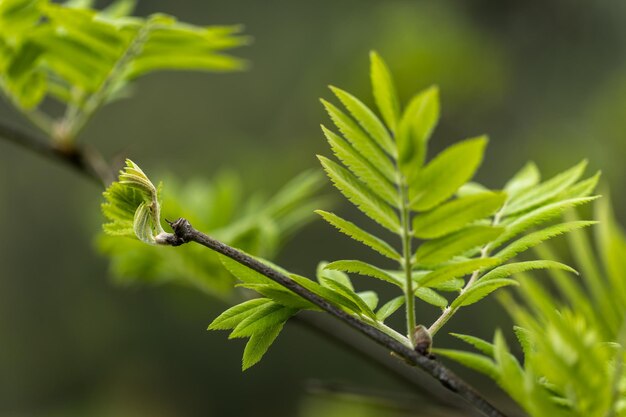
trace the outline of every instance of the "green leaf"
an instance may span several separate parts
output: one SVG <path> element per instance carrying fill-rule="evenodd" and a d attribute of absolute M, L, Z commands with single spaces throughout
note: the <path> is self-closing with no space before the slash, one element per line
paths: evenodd
<path fill-rule="evenodd" d="M 362 156 L 343 139 L 326 128 L 322 124 L 322 129 L 334 153 L 343 164 L 373 192 L 392 206 L 398 206 L 398 192 L 391 182 L 384 177 L 382 173 Z"/>
<path fill-rule="evenodd" d="M 516 336 L 524 353 L 524 357 L 527 361 L 534 352 L 533 344 L 532 339 L 533 338 L 532 333 L 530 330 L 523 328 L 519 326 L 514 326 L 514 332 Z"/>
<path fill-rule="evenodd" d="M 416 172 L 422 167 L 426 155 L 427 145 L 431 135 L 439 119 L 439 90 L 435 85 L 414 96 L 409 103 L 401 119 L 397 133 L 397 138 L 399 153 L 399 160 L 405 173 L 409 178 L 413 178 Z"/>
<path fill-rule="evenodd" d="M 474 347 L 479 351 L 490 357 L 494 356 L 495 349 L 493 344 L 474 336 L 454 333 L 450 333 L 450 335 L 455 337 Z"/>
<path fill-rule="evenodd" d="M 496 212 L 504 203 L 506 199 L 506 194 L 502 193 L 494 193 L 488 192 L 459 198 L 439 206 L 428 212 L 415 217 L 413 223 L 413 232 L 414 236 L 422 239 L 431 239 L 440 237 L 459 230 L 471 222 L 482 219 Z"/>
<path fill-rule="evenodd" d="M 237 287 L 244 287 L 257 292 L 262 295 L 283 306 L 300 310 L 304 309 L 313 310 L 319 310 L 319 308 L 303 298 L 287 289 L 276 285 L 268 284 L 253 284 L 251 283 L 247 284 L 238 284 Z"/>
<path fill-rule="evenodd" d="M 504 228 L 488 226 L 469 226 L 455 233 L 434 240 L 428 241 L 420 246 L 415 255 L 417 264 L 425 266 L 433 266 L 450 260 L 454 257 L 476 248 L 481 247 L 494 240 L 503 232 Z"/>
<path fill-rule="evenodd" d="M 470 287 L 452 302 L 451 307 L 454 309 L 470 305 L 479 301 L 501 287 L 520 284 L 515 280 L 509 279 L 490 279 L 490 280 L 478 282 Z"/>
<path fill-rule="evenodd" d="M 540 181 L 540 173 L 535 163 L 533 162 L 528 162 L 524 167 L 513 176 L 505 185 L 504 190 L 510 198 L 516 197 L 519 193 L 529 189 L 537 185 Z"/>
<path fill-rule="evenodd" d="M 363 275 L 373 277 L 391 283 L 400 287 L 400 288 L 404 288 L 404 282 L 383 270 L 377 267 L 358 260 L 339 260 L 341 261 L 330 262 L 325 268 L 330 270 L 334 270 Z"/>
<path fill-rule="evenodd" d="M 354 204 L 366 215 L 384 227 L 395 233 L 399 233 L 400 225 L 398 217 L 391 207 L 362 184 L 354 175 L 344 168 L 332 161 L 319 155 L 318 157 L 322 165 L 335 186 Z"/>
<path fill-rule="evenodd" d="M 316 275 L 320 284 L 324 286 L 324 281 L 328 279 L 336 281 L 350 289 L 352 291 L 354 291 L 354 288 L 350 279 L 348 275 L 341 271 L 336 270 L 326 269 L 328 262 L 319 262 L 316 271 Z"/>
<path fill-rule="evenodd" d="M 314 211 L 325 219 L 329 223 L 345 234 L 351 237 L 355 240 L 364 244 L 379 253 L 393 260 L 399 261 L 401 257 L 393 247 L 381 239 L 376 237 L 360 228 L 353 223 L 343 219 L 332 213 L 320 210 Z"/>
<path fill-rule="evenodd" d="M 443 267 L 427 274 L 418 280 L 418 286 L 432 287 L 452 279 L 462 277 L 473 272 L 495 266 L 502 262 L 497 258 L 481 258 L 457 263 Z"/>
<path fill-rule="evenodd" d="M 513 398 L 520 403 L 523 404 L 525 386 L 524 372 L 516 358 L 509 351 L 502 333 L 498 330 L 496 333 L 494 341 L 494 358 L 500 371 L 500 378 L 498 381 Z"/>
<path fill-rule="evenodd" d="M 433 208 L 454 194 L 458 188 L 471 179 L 481 162 L 487 141 L 486 136 L 465 140 L 449 147 L 438 155 L 421 170 L 415 181 L 409 186 L 410 208 L 416 211 L 426 211 Z"/>
<path fill-rule="evenodd" d="M 207 330 L 227 330 L 235 328 L 242 320 L 253 314 L 258 309 L 272 302 L 265 298 L 258 298 L 249 300 L 229 308 L 212 321 Z"/>
<path fill-rule="evenodd" d="M 373 138 L 378 145 L 390 155 L 395 156 L 397 151 L 389 133 L 383 124 L 373 112 L 357 98 L 345 91 L 334 86 L 330 86 L 331 90 L 348 110 L 351 114 L 368 134 Z"/>
<path fill-rule="evenodd" d="M 419 287 L 415 292 L 415 296 L 427 303 L 435 306 L 441 308 L 445 308 L 448 304 L 448 300 L 444 297 L 440 295 L 432 289 L 424 287 Z"/>
<path fill-rule="evenodd" d="M 548 269 L 558 269 L 567 271 L 578 275 L 576 270 L 562 263 L 548 260 L 539 260 L 535 261 L 527 261 L 507 264 L 498 267 L 494 269 L 480 278 L 480 282 L 496 279 L 506 278 L 515 274 L 531 270 Z"/>
<path fill-rule="evenodd" d="M 400 107 L 392 77 L 387 66 L 381 57 L 374 51 L 370 52 L 371 69 L 370 73 L 371 77 L 372 88 L 375 100 L 379 110 L 385 122 L 392 132 L 394 132 L 399 121 Z"/>
<path fill-rule="evenodd" d="M 581 177 L 587 165 L 587 161 L 583 159 L 580 163 L 564 172 L 536 186 L 531 187 L 519 193 L 516 197 L 511 199 L 503 211 L 503 214 L 507 216 L 513 214 L 538 206 L 564 191 Z"/>
<path fill-rule="evenodd" d="M 574 198 L 556 202 L 542 206 L 520 216 L 507 224 L 505 232 L 490 245 L 493 250 L 512 238 L 529 229 L 540 224 L 547 222 L 561 215 L 565 210 L 585 204 L 598 198 L 597 196 L 591 197 Z"/>
<path fill-rule="evenodd" d="M 372 310 L 376 309 L 377 306 L 379 301 L 379 298 L 376 292 L 372 291 L 365 291 L 361 292 L 358 292 L 357 295 L 365 302 L 368 307 Z"/>
<path fill-rule="evenodd" d="M 348 299 L 358 307 L 357 313 L 364 314 L 373 319 L 376 318 L 375 314 L 366 302 L 358 295 L 352 290 L 348 287 L 344 285 L 337 281 L 323 277 L 322 276 L 322 281 L 325 287 L 342 296 Z"/>
<path fill-rule="evenodd" d="M 229 338 L 251 337 L 254 333 L 261 333 L 283 323 L 296 313 L 298 310 L 293 308 L 287 307 L 274 302 L 269 302 L 255 309 L 253 313 L 249 315 L 239 322 L 230 335 Z"/>
<path fill-rule="evenodd" d="M 392 314 L 400 308 L 404 304 L 405 300 L 405 296 L 400 296 L 390 300 L 381 307 L 379 309 L 376 314 L 378 321 L 383 322 Z"/>
<path fill-rule="evenodd" d="M 342 307 L 354 313 L 358 314 L 362 313 L 361 307 L 348 297 L 347 297 L 342 294 L 325 287 L 307 278 L 294 274 L 289 274 L 289 277 L 310 291 L 325 299 L 338 307 Z"/>
<path fill-rule="evenodd" d="M 518 254 L 547 240 L 570 231 L 596 224 L 598 222 L 592 221 L 573 221 L 559 224 L 531 233 L 513 242 L 498 252 L 495 256 L 504 262 L 512 258 Z"/>
<path fill-rule="evenodd" d="M 601 171 L 599 171 L 591 177 L 580 181 L 569 187 L 564 191 L 554 198 L 557 200 L 565 200 L 569 199 L 587 197 L 592 194 L 595 189 L 597 185 L 601 175 Z"/>
<path fill-rule="evenodd" d="M 436 355 L 445 357 L 453 360 L 469 368 L 473 369 L 486 375 L 495 380 L 497 380 L 499 375 L 499 370 L 495 363 L 489 358 L 483 355 L 469 352 L 446 349 L 434 349 L 433 351 Z"/>
<path fill-rule="evenodd" d="M 120 173 L 118 181 L 111 184 L 103 194 L 106 201 L 102 205 L 103 214 L 109 222 L 104 225 L 104 231 L 109 234 L 130 237 L 134 236 L 145 243 L 152 244 L 161 243 L 160 238 L 165 233 L 160 223 L 160 203 L 157 189 L 141 169 L 133 162 L 127 159 L 125 168 Z"/>
<path fill-rule="evenodd" d="M 242 362 L 242 370 L 244 371 L 259 362 L 277 337 L 285 324 L 281 323 L 280 324 L 267 328 L 262 332 L 253 334 L 248 341 L 244 350 Z"/>
<path fill-rule="evenodd" d="M 390 181 L 395 181 L 395 168 L 392 162 L 383 151 L 352 119 L 326 100 L 321 99 L 321 102 L 334 123 L 343 135 L 362 156 L 373 165 L 378 168 L 385 177 Z"/>

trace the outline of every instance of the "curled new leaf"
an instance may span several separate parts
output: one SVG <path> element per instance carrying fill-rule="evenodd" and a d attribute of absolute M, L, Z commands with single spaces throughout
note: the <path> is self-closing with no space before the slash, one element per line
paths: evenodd
<path fill-rule="evenodd" d="M 120 173 L 119 180 L 111 184 L 103 194 L 106 200 L 102 205 L 103 214 L 110 221 L 103 226 L 106 233 L 112 235 L 135 237 L 143 242 L 150 244 L 156 244 L 163 243 L 163 239 L 166 234 L 160 223 L 160 203 L 157 189 L 142 170 L 132 160 L 126 159 L 126 166 Z"/>

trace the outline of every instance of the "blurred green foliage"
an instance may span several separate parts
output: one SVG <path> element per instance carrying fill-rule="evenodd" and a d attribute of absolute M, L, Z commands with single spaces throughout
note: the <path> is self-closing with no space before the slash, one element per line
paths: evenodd
<path fill-rule="evenodd" d="M 598 225 L 595 230 L 595 248 L 588 233 L 576 231 L 568 237 L 572 253 L 581 271 L 581 280 L 575 280 L 557 270 L 549 271 L 553 282 L 527 274 L 519 274 L 518 301 L 509 293 L 501 294 L 502 305 L 511 315 L 515 323 L 515 334 L 523 352 L 523 361 L 519 361 L 507 345 L 502 332 L 496 332 L 494 344 L 467 336 L 458 336 L 478 350 L 480 354 L 458 351 L 438 350 L 439 354 L 452 358 L 491 377 L 532 416 L 626 416 L 626 372 L 624 368 L 626 335 L 626 293 L 624 283 L 626 272 L 626 235 L 621 227 L 616 223 L 609 199 L 605 197 L 596 203 Z M 543 256 L 556 256 L 548 245 L 540 250 Z"/>

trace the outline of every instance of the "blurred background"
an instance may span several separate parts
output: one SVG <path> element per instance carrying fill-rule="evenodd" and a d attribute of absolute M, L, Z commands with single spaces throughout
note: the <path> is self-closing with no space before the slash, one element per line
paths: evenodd
<path fill-rule="evenodd" d="M 529 159 L 537 162 L 546 178 L 587 157 L 592 171 L 602 169 L 604 183 L 612 189 L 616 213 L 623 213 L 626 203 L 620 191 L 626 175 L 626 3 L 612 0 L 588 2 L 566 0 L 534 1 L 454 0 L 424 1 L 318 1 L 314 2 L 233 0 L 227 1 L 139 1 L 138 16 L 163 11 L 195 24 L 243 24 L 255 43 L 234 53 L 251 61 L 250 71 L 232 74 L 162 73 L 139 80 L 134 97 L 104 108 L 88 127 L 82 138 L 109 156 L 120 154 L 134 158 L 151 176 L 174 175 L 182 182 L 212 177 L 225 167 L 239 174 L 246 189 L 272 192 L 307 167 L 317 169 L 315 154 L 330 154 L 318 126 L 328 121 L 317 97 L 331 97 L 326 85 L 334 83 L 371 103 L 367 52 L 374 48 L 388 61 L 403 102 L 420 89 L 436 83 L 441 89 L 442 119 L 431 141 L 430 155 L 460 139 L 487 132 L 491 139 L 486 159 L 476 179 L 490 187 L 498 188 Z M 0 417 L 129 416 L 398 416 L 415 414 L 425 403 L 366 362 L 303 329 L 289 325 L 261 363 L 243 374 L 239 369 L 243 342 L 229 341 L 224 333 L 204 331 L 207 325 L 225 306 L 195 290 L 174 286 L 116 286 L 109 277 L 107 260 L 95 250 L 95 236 L 100 232 L 101 189 L 67 169 L 0 140 L 0 216 L 3 232 L 0 242 Z M 278 256 L 278 262 L 298 273 L 311 276 L 318 261 L 369 255 L 318 220 L 301 231 Z M 447 329 L 491 339 L 495 327 L 510 328 L 510 323 L 494 300 L 472 306 L 451 321 Z M 475 380 L 501 407 L 508 408 L 508 400 L 484 379 L 459 368 L 459 372 Z M 0 118 L 25 126 L 25 122 L 2 101 Z M 420 306 L 418 321 L 430 322 L 437 311 Z M 353 213 L 336 192 L 338 213 Z M 440 346 L 457 346 L 449 337 L 438 339 Z M 370 403 L 358 400 L 364 392 Z"/>

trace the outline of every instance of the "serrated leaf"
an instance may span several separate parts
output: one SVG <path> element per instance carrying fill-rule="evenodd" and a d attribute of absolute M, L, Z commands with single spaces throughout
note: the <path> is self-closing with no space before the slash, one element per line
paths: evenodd
<path fill-rule="evenodd" d="M 410 204 L 411 209 L 417 211 L 426 211 L 433 208 L 454 194 L 458 188 L 471 179 L 482 161 L 484 151 L 487 141 L 487 137 L 483 136 L 460 142 L 449 147 L 438 155 L 422 169 L 414 182 L 410 184 L 409 190 Z"/>
<path fill-rule="evenodd" d="M 229 308 L 212 321 L 207 330 L 227 330 L 235 328 L 242 320 L 251 315 L 259 308 L 261 308 L 272 301 L 265 298 L 257 298 L 255 299 L 249 300 Z"/>
<path fill-rule="evenodd" d="M 497 267 L 480 278 L 480 282 L 495 279 L 499 279 L 506 278 L 515 274 L 531 270 L 548 269 L 558 269 L 567 271 L 578 275 L 578 272 L 574 269 L 562 263 L 548 260 L 539 260 L 535 261 L 528 261 L 513 263 L 511 263 Z"/>
<path fill-rule="evenodd" d="M 326 269 L 328 262 L 319 262 L 316 270 L 316 274 L 318 281 L 321 285 L 324 285 L 324 281 L 327 279 L 333 280 L 338 282 L 350 289 L 352 291 L 354 291 L 354 288 L 350 279 L 348 275 L 341 271 L 336 270 Z"/>
<path fill-rule="evenodd" d="M 534 162 L 529 162 L 522 167 L 505 185 L 504 190 L 510 198 L 516 197 L 519 193 L 537 185 L 540 181 L 541 178 L 539 170 Z"/>
<path fill-rule="evenodd" d="M 599 171 L 591 177 L 580 181 L 569 187 L 564 191 L 555 197 L 555 200 L 565 200 L 570 199 L 587 197 L 591 195 L 595 189 L 597 185 L 601 175 L 601 171 Z"/>
<path fill-rule="evenodd" d="M 358 99 L 349 93 L 334 86 L 330 86 L 331 90 L 348 110 L 350 113 L 362 127 L 375 141 L 378 145 L 390 155 L 395 156 L 397 153 L 396 147 L 387 129 L 374 113 L 374 112 L 365 105 Z"/>
<path fill-rule="evenodd" d="M 405 300 L 405 296 L 400 296 L 390 300 L 381 307 L 379 309 L 376 313 L 377 319 L 378 321 L 383 322 L 392 314 L 400 308 L 404 304 Z"/>
<path fill-rule="evenodd" d="M 454 333 L 450 333 L 450 335 L 459 339 L 472 346 L 481 352 L 488 356 L 493 357 L 495 352 L 494 345 L 484 340 L 474 336 Z"/>
<path fill-rule="evenodd" d="M 322 277 L 323 287 L 324 287 L 348 299 L 358 307 L 358 311 L 357 309 L 356 312 L 367 315 L 371 318 L 375 319 L 375 314 L 365 301 L 351 289 L 337 281 L 328 278 Z"/>
<path fill-rule="evenodd" d="M 451 307 L 454 309 L 474 304 L 498 289 L 505 286 L 516 285 L 520 285 L 516 280 L 508 279 L 490 279 L 490 280 L 478 282 L 470 287 L 452 302 Z"/>
<path fill-rule="evenodd" d="M 415 174 L 423 165 L 426 154 L 427 144 L 434 129 L 439 119 L 439 91 L 436 86 L 432 86 L 413 97 L 407 106 L 401 118 L 397 132 L 396 139 L 398 143 L 399 155 L 399 161 L 407 177 L 412 178 Z"/>
<path fill-rule="evenodd" d="M 524 372 L 516 358 L 509 351 L 502 333 L 498 329 L 494 339 L 494 358 L 500 371 L 500 378 L 498 381 L 515 400 L 523 404 L 525 384 L 524 383 Z"/>
<path fill-rule="evenodd" d="M 590 197 L 575 198 L 556 202 L 542 206 L 520 216 L 507 224 L 505 232 L 491 244 L 491 249 L 495 249 L 505 242 L 525 231 L 533 227 L 551 220 L 561 215 L 565 210 L 585 204 L 599 198 L 596 196 Z"/>
<path fill-rule="evenodd" d="M 395 168 L 392 162 L 378 145 L 349 117 L 333 105 L 325 100 L 321 99 L 321 102 L 334 123 L 343 135 L 361 155 L 373 165 L 377 167 L 386 178 L 390 181 L 395 181 Z"/>
<path fill-rule="evenodd" d="M 379 253 L 391 259 L 398 261 L 402 258 L 393 247 L 386 242 L 360 228 L 353 223 L 341 218 L 335 214 L 320 210 L 314 211 L 325 219 L 329 223 L 345 234 L 357 241 L 362 243 Z"/>
<path fill-rule="evenodd" d="M 370 72 L 373 94 L 378 108 L 385 122 L 392 132 L 395 131 L 398 121 L 399 123 L 400 105 L 397 96 L 392 77 L 387 66 L 381 57 L 375 51 L 371 51 L 370 56 L 371 68 Z"/>
<path fill-rule="evenodd" d="M 584 160 L 575 166 L 538 185 L 527 189 L 519 193 L 516 197 L 511 199 L 503 211 L 503 214 L 506 216 L 530 209 L 530 208 L 538 206 L 564 191 L 581 177 L 588 162 Z"/>
<path fill-rule="evenodd" d="M 492 258 L 485 258 L 477 259 L 461 262 L 446 266 L 429 273 L 418 280 L 418 286 L 433 287 L 438 284 L 445 282 L 452 279 L 461 277 L 482 269 L 489 268 L 497 265 L 502 262 L 496 257 Z"/>
<path fill-rule="evenodd" d="M 362 156 L 343 139 L 322 125 L 322 129 L 334 153 L 343 164 L 373 192 L 392 206 L 398 206 L 399 202 L 398 191 L 390 181 L 385 178 L 381 172 Z"/>
<path fill-rule="evenodd" d="M 482 373 L 495 380 L 497 380 L 499 376 L 499 370 L 493 360 L 483 355 L 469 352 L 446 349 L 433 349 L 433 351 L 436 355 L 445 357 L 453 360 L 467 367 Z"/>
<path fill-rule="evenodd" d="M 335 270 L 351 273 L 355 273 L 376 278 L 391 283 L 400 287 L 400 288 L 404 288 L 404 282 L 383 270 L 377 267 L 358 260 L 342 260 L 338 261 L 332 262 L 325 266 L 326 269 Z"/>
<path fill-rule="evenodd" d="M 425 266 L 433 266 L 447 261 L 470 250 L 483 246 L 497 238 L 504 230 L 505 228 L 489 226 L 469 226 L 459 231 L 440 238 L 428 241 L 420 246 L 417 251 L 415 256 L 417 264 Z"/>
<path fill-rule="evenodd" d="M 465 280 L 461 278 L 454 278 L 456 279 L 447 280 L 443 282 L 437 283 L 431 286 L 432 288 L 440 291 L 449 292 L 458 292 L 463 288 L 465 284 Z"/>
<path fill-rule="evenodd" d="M 531 233 L 513 242 L 497 253 L 495 257 L 500 258 L 503 262 L 508 260 L 520 253 L 545 241 L 557 236 L 573 230 L 589 226 L 598 223 L 594 221 L 573 221 L 559 224 Z"/>
<path fill-rule="evenodd" d="M 428 212 L 415 216 L 413 223 L 413 232 L 414 236 L 422 239 L 431 239 L 440 237 L 459 230 L 471 222 L 482 219 L 496 212 L 504 203 L 506 199 L 506 193 L 496 193 L 488 192 L 459 198 L 439 206 Z"/>
<path fill-rule="evenodd" d="M 376 292 L 372 291 L 362 291 L 364 292 L 360 292 L 356 293 L 367 305 L 371 310 L 375 310 L 378 305 L 379 299 L 378 295 Z"/>
<path fill-rule="evenodd" d="M 325 287 L 307 278 L 294 274 L 289 274 L 289 277 L 310 291 L 325 299 L 338 307 L 342 307 L 354 313 L 358 314 L 362 313 L 361 307 L 348 297 L 342 294 Z"/>
<path fill-rule="evenodd" d="M 319 310 L 319 308 L 296 294 L 285 288 L 269 284 L 253 284 L 238 284 L 236 286 L 250 289 L 257 292 L 262 295 L 283 306 L 300 310 L 302 309 L 315 310 Z"/>
<path fill-rule="evenodd" d="M 523 328 L 519 326 L 514 326 L 513 328 L 516 336 L 524 354 L 524 358 L 527 360 L 529 359 L 534 351 L 532 337 L 532 333 L 530 330 Z"/>
<path fill-rule="evenodd" d="M 282 329 L 284 324 L 282 323 L 266 329 L 262 332 L 253 334 L 248 341 L 244 350 L 242 362 L 242 370 L 244 371 L 259 362 L 277 337 Z"/>
<path fill-rule="evenodd" d="M 435 291 L 430 288 L 424 287 L 419 287 L 415 292 L 415 296 L 425 302 L 434 306 L 441 308 L 445 308 L 448 304 L 448 300 L 444 297 L 440 295 Z"/>
<path fill-rule="evenodd" d="M 397 215 L 391 207 L 367 188 L 351 173 L 346 169 L 340 166 L 334 162 L 322 156 L 318 156 L 323 167 L 335 186 L 358 208 L 369 217 L 384 227 L 397 234 L 400 229 L 400 223 Z"/>
<path fill-rule="evenodd" d="M 240 321 L 229 336 L 229 338 L 251 337 L 254 333 L 261 333 L 283 323 L 296 313 L 299 309 L 290 308 L 274 302 L 269 302 L 255 309 L 253 313 L 249 315 Z"/>

